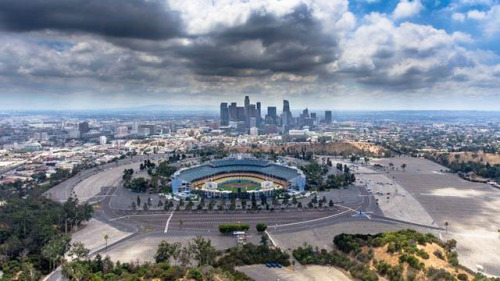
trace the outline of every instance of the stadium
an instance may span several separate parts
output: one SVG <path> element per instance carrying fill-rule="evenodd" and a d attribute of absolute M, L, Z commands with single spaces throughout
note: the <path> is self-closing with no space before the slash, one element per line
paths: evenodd
<path fill-rule="evenodd" d="M 173 176 L 171 182 L 173 193 L 178 196 L 185 197 L 192 192 L 197 193 L 208 198 L 249 198 L 254 194 L 259 197 L 262 196 L 270 196 L 278 190 L 294 190 L 298 192 L 304 191 L 306 179 L 302 171 L 294 167 L 273 163 L 269 161 L 260 159 L 237 156 L 213 161 L 193 167 L 178 170 Z"/>

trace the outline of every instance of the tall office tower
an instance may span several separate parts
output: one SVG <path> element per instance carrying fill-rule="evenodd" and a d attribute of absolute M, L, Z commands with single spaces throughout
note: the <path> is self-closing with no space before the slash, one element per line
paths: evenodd
<path fill-rule="evenodd" d="M 220 122 L 221 126 L 225 126 L 229 125 L 229 111 L 228 104 L 226 103 L 221 103 L 220 108 Z"/>
<path fill-rule="evenodd" d="M 238 120 L 237 113 L 237 103 L 233 101 L 229 107 L 229 120 L 232 121 L 236 121 Z"/>
<path fill-rule="evenodd" d="M 237 121 L 244 121 L 246 122 L 245 108 L 243 107 L 237 107 Z"/>
<path fill-rule="evenodd" d="M 90 131 L 89 125 L 90 124 L 86 121 L 79 123 L 79 127 L 80 137 L 83 133 L 84 134 Z"/>
<path fill-rule="evenodd" d="M 303 110 L 303 114 L 302 115 L 303 118 L 308 118 L 309 117 L 309 113 L 308 108 L 307 108 Z"/>
<path fill-rule="evenodd" d="M 244 104 L 245 114 L 245 119 L 246 117 L 245 121 L 247 122 L 247 127 L 249 123 L 250 114 L 249 110 L 250 106 L 250 101 L 249 96 L 245 96 Z"/>
<path fill-rule="evenodd" d="M 257 102 L 256 104 L 257 108 L 257 126 L 260 126 L 262 118 L 261 111 L 261 102 Z"/>
<path fill-rule="evenodd" d="M 332 111 L 325 111 L 325 123 L 327 124 L 331 124 L 332 120 Z"/>
<path fill-rule="evenodd" d="M 248 117 L 249 118 L 255 117 L 256 119 L 257 115 L 257 109 L 255 104 L 250 104 L 249 108 Z"/>
<path fill-rule="evenodd" d="M 317 116 L 317 114 L 312 112 L 310 115 L 311 119 L 316 120 Z"/>
<path fill-rule="evenodd" d="M 267 124 L 276 125 L 277 123 L 277 108 L 271 106 L 267 108 L 266 123 Z"/>
<path fill-rule="evenodd" d="M 283 107 L 282 122 L 283 132 L 288 132 L 288 130 L 292 121 L 292 114 L 290 110 L 289 100 L 284 100 L 283 103 Z"/>
<path fill-rule="evenodd" d="M 290 112 L 289 100 L 288 102 L 288 100 L 284 100 L 283 103 L 283 112 L 288 112 L 286 113 Z"/>

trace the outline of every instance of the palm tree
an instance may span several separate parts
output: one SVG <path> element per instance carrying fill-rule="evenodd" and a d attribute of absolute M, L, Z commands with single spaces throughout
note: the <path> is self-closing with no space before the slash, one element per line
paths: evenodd
<path fill-rule="evenodd" d="M 445 225 L 446 232 L 448 232 L 448 226 L 449 224 L 446 220 Z"/>
<path fill-rule="evenodd" d="M 105 245 L 105 251 L 107 251 L 108 243 L 109 236 L 106 234 L 104 235 Z"/>
<path fill-rule="evenodd" d="M 179 219 L 179 225 L 182 230 L 183 220 L 181 219 Z"/>

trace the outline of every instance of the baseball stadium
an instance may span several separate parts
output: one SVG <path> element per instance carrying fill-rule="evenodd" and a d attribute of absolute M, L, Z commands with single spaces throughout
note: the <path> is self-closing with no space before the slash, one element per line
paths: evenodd
<path fill-rule="evenodd" d="M 174 194 L 181 196 L 191 193 L 197 193 L 208 198 L 248 198 L 254 194 L 257 196 L 270 196 L 278 190 L 294 190 L 298 192 L 304 191 L 306 179 L 302 171 L 294 167 L 273 163 L 269 161 L 261 159 L 238 156 L 213 161 L 197 166 L 179 170 L 173 175 L 171 183 Z"/>

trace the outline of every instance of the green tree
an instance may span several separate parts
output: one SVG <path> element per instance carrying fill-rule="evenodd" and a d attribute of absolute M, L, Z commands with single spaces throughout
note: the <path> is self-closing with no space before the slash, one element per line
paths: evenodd
<path fill-rule="evenodd" d="M 198 261 L 198 266 L 208 265 L 212 265 L 215 260 L 217 251 L 216 251 L 215 247 L 211 245 L 211 240 L 205 240 L 202 236 L 198 236 L 191 241 L 188 245 L 189 249 L 193 254 L 194 258 Z"/>
<path fill-rule="evenodd" d="M 69 248 L 70 244 L 70 236 L 61 235 L 60 236 L 52 238 L 48 243 L 44 245 L 41 251 L 42 256 L 49 261 L 49 266 L 51 270 L 54 270 L 56 266 L 60 261 Z"/>
<path fill-rule="evenodd" d="M 256 226 L 256 230 L 259 232 L 263 232 L 267 229 L 267 225 L 263 223 L 258 223 Z"/>

